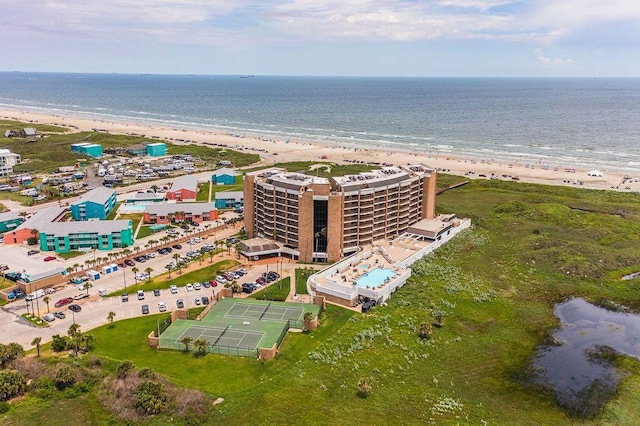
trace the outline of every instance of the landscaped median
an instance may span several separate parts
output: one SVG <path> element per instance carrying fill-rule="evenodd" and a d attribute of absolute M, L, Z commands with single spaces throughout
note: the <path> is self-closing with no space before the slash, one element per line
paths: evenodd
<path fill-rule="evenodd" d="M 201 268 L 181 275 L 177 269 L 169 273 L 164 273 L 155 277 L 150 280 L 146 280 L 134 285 L 127 286 L 127 293 L 133 293 L 139 290 L 146 291 L 151 291 L 155 289 L 168 289 L 172 284 L 180 287 L 184 286 L 188 283 L 201 282 L 212 280 L 221 271 L 226 271 L 241 264 L 235 260 L 224 260 L 213 264 L 207 264 Z M 107 297 L 121 295 L 124 289 L 107 294 Z"/>
<path fill-rule="evenodd" d="M 35 326 L 43 328 L 44 327 L 48 327 L 48 323 L 44 320 L 41 318 L 36 316 L 29 313 L 26 313 L 21 315 L 22 319 L 23 318 Z"/>

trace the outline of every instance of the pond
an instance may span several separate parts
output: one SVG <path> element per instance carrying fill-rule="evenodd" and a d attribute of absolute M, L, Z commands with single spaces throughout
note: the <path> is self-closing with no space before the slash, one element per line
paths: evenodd
<path fill-rule="evenodd" d="M 533 362 L 534 366 L 533 383 L 540 385 L 553 391 L 559 404 L 572 416 L 587 418 L 595 416 L 605 404 L 615 396 L 617 384 L 625 377 L 613 366 L 612 355 L 621 354 L 640 358 L 640 316 L 632 314 L 611 311 L 593 305 L 577 297 L 558 305 L 553 309 L 561 324 L 560 328 L 553 331 L 552 342 L 540 347 L 537 351 Z"/>

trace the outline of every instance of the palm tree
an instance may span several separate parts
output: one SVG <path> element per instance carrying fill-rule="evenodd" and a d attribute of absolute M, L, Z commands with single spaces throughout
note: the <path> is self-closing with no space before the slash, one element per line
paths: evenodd
<path fill-rule="evenodd" d="M 83 340 L 83 336 L 80 330 L 79 324 L 73 323 L 68 330 L 68 335 L 71 339 L 74 346 L 73 349 L 76 357 L 80 349 L 80 346 Z"/>
<path fill-rule="evenodd" d="M 137 272 L 139 272 L 139 268 L 135 267 L 131 267 L 133 268 L 131 270 L 134 275 L 134 278 L 137 285 Z"/>
<path fill-rule="evenodd" d="M 78 263 L 76 263 L 72 265 L 72 267 L 74 271 L 75 273 L 79 267 L 80 269 L 81 264 L 80 266 Z"/>
<path fill-rule="evenodd" d="M 40 357 L 40 346 L 42 339 L 41 337 L 36 337 L 32 340 L 31 345 L 36 347 L 37 351 L 37 356 Z"/>
<path fill-rule="evenodd" d="M 181 268 L 182 264 L 180 261 L 180 257 L 179 253 L 175 253 L 173 256 L 173 260 L 174 259 L 179 270 L 179 275 L 181 272 Z"/>
<path fill-rule="evenodd" d="M 200 355 L 205 354 L 208 346 L 209 346 L 209 342 L 206 340 L 202 339 L 199 339 L 195 340 L 194 345 Z"/>
<path fill-rule="evenodd" d="M 168 274 L 167 278 L 171 279 L 171 273 L 173 269 L 173 266 L 171 264 L 167 264 L 166 266 L 165 264 L 165 269 L 167 269 L 168 273 Z"/>
<path fill-rule="evenodd" d="M 44 295 L 43 300 L 46 304 L 47 306 L 47 310 L 49 314 L 50 312 L 49 303 L 50 299 L 49 296 L 45 296 Z"/>
<path fill-rule="evenodd" d="M 89 289 L 91 286 L 90 282 L 85 282 L 83 285 L 83 289 L 85 289 L 87 293 L 88 296 L 89 294 Z"/>
<path fill-rule="evenodd" d="M 227 248 L 228 254 L 230 254 L 230 250 L 232 245 L 230 242 L 227 241 L 226 240 L 225 245 Z"/>
<path fill-rule="evenodd" d="M 145 269 L 146 274 L 147 272 L 148 278 L 149 283 L 151 280 L 151 272 L 153 272 L 153 269 L 151 267 L 148 267 L 146 268 Z"/>
<path fill-rule="evenodd" d="M 116 313 L 112 311 L 111 310 L 108 314 L 107 319 L 110 323 L 113 323 L 113 321 L 116 315 Z"/>
<path fill-rule="evenodd" d="M 180 344 L 181 343 L 185 345 L 185 352 L 188 352 L 189 350 L 189 346 L 193 340 L 191 337 L 187 336 L 180 340 Z"/>
<path fill-rule="evenodd" d="M 84 346 L 84 350 L 87 351 L 88 351 L 93 342 L 95 341 L 95 337 L 93 335 L 89 334 L 86 334 L 82 336 L 82 342 Z"/>

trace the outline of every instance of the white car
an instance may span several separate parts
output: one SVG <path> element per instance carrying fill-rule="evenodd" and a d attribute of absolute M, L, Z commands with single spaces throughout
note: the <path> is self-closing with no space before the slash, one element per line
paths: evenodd
<path fill-rule="evenodd" d="M 172 294 L 176 294 L 178 291 L 178 289 L 176 285 L 171 285 L 170 287 L 170 291 Z"/>
<path fill-rule="evenodd" d="M 149 274 L 145 273 L 137 273 L 135 276 L 136 280 L 141 280 L 141 281 L 145 280 L 149 278 Z"/>
<path fill-rule="evenodd" d="M 218 283 L 222 284 L 226 284 L 228 282 L 227 279 L 219 275 L 215 277 L 215 279 Z"/>
<path fill-rule="evenodd" d="M 47 322 L 51 322 L 55 320 L 55 317 L 53 313 L 48 313 L 43 316 L 43 320 L 44 318 Z"/>
<path fill-rule="evenodd" d="M 197 282 L 193 284 L 193 289 L 196 290 L 200 290 L 202 287 L 201 283 Z"/>
<path fill-rule="evenodd" d="M 158 304 L 158 308 L 160 312 L 165 312 L 167 309 L 165 302 L 159 302 Z"/>
<path fill-rule="evenodd" d="M 189 282 L 186 286 L 186 290 L 189 291 L 193 291 L 194 289 L 193 285 L 190 283 Z"/>

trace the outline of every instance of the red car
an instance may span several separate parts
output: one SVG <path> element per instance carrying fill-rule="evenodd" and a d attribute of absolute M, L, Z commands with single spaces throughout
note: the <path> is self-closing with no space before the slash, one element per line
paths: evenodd
<path fill-rule="evenodd" d="M 209 283 L 211 287 L 217 287 L 218 285 L 217 281 L 215 280 L 210 280 Z"/>
<path fill-rule="evenodd" d="M 56 257 L 52 256 L 48 256 L 44 258 L 44 261 L 47 262 L 51 261 L 56 260 Z"/>
<path fill-rule="evenodd" d="M 64 306 L 73 302 L 74 300 L 73 298 L 67 297 L 68 298 L 63 298 L 57 301 L 54 306 L 57 308 Z"/>

